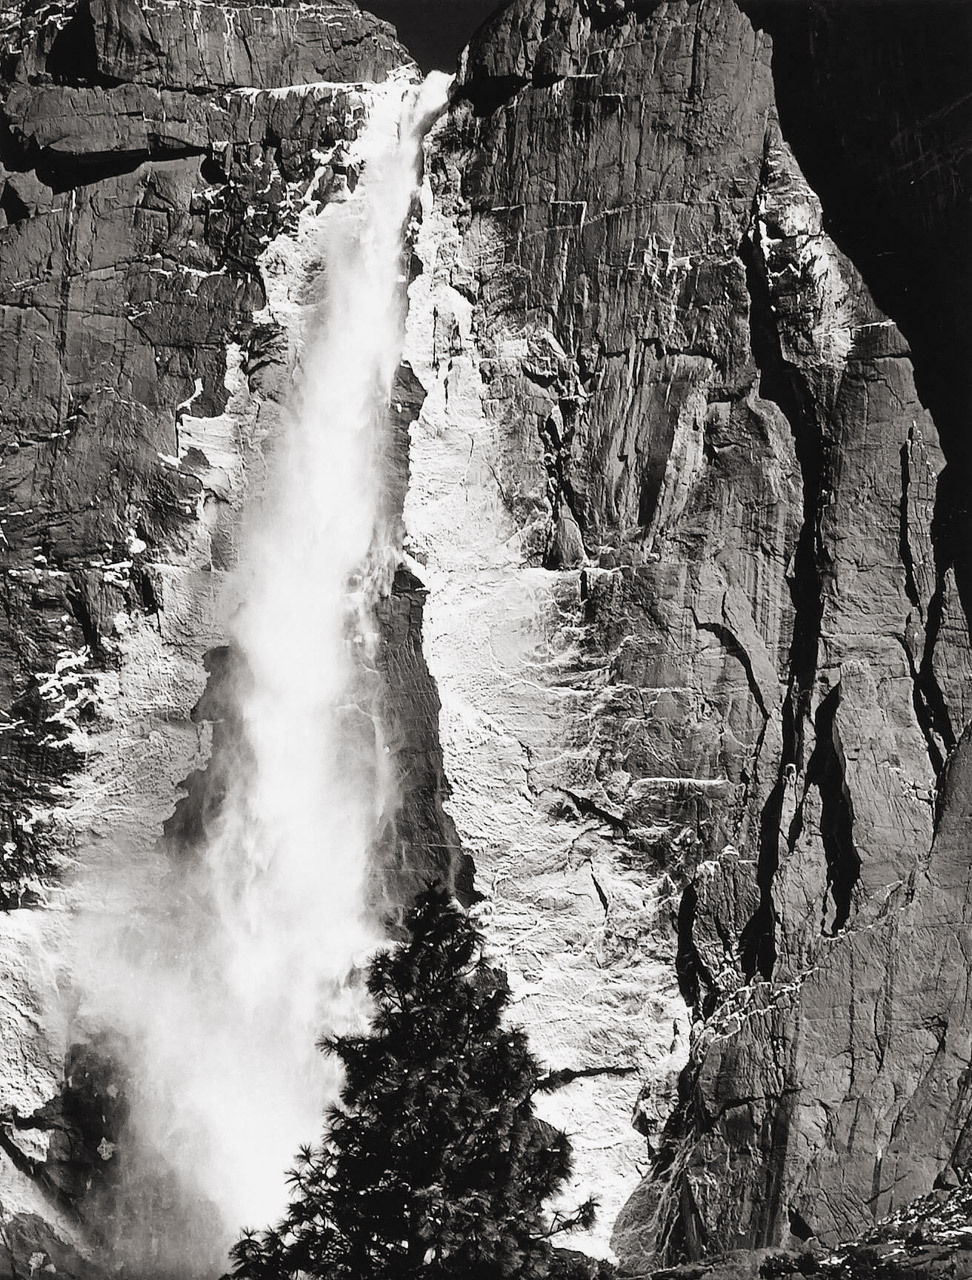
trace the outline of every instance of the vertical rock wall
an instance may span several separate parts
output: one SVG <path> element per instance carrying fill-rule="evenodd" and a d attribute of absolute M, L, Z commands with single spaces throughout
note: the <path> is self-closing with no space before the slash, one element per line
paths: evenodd
<path fill-rule="evenodd" d="M 426 412 L 427 499 L 412 528 L 432 585 L 430 659 L 442 693 L 455 816 L 485 877 L 514 969 L 540 975 L 522 1002 L 531 1029 L 570 1055 L 580 1016 L 557 1028 L 543 1000 L 575 965 L 554 886 L 578 894 L 573 850 L 589 855 L 608 930 L 635 906 L 626 964 L 645 965 L 655 953 L 645 923 L 662 874 L 678 885 L 675 969 L 692 1018 L 691 1059 L 663 1133 L 670 1095 L 661 1030 L 635 1032 L 652 1064 L 638 1114 L 655 1152 L 652 1174 L 619 1218 L 613 1244 L 628 1263 L 806 1238 L 838 1239 L 932 1186 L 963 1146 L 967 1053 L 965 872 L 955 862 L 964 816 L 964 729 L 972 676 L 966 620 L 934 527 L 945 462 L 937 424 L 917 393 L 914 351 L 825 228 L 822 210 L 781 132 L 770 36 L 729 0 L 602 4 L 518 2 L 499 13 L 469 48 L 449 132 L 439 135 L 438 205 L 454 227 L 431 320 L 439 410 Z M 830 71 L 793 47 L 781 75 L 799 65 L 823 101 Z M 619 1023 L 596 998 L 587 1005 L 586 1042 Z M 671 1015 L 663 982 L 641 970 L 650 987 L 656 1021 Z M 602 993 L 619 975 L 599 958 Z M 780 88 L 786 124 L 799 110 Z M 517 827 L 498 819 L 518 799 Z M 767 5 L 779 37 L 787 17 Z M 601 1095 L 601 1117 L 623 1100 Z"/>
<path fill-rule="evenodd" d="M 474 871 L 480 917 L 490 945 L 510 977 L 514 1019 L 528 1030 L 532 1049 L 562 1082 L 540 1105 L 543 1114 L 570 1134 L 577 1177 L 564 1196 L 569 1204 L 593 1194 L 601 1202 L 598 1226 L 578 1246 L 604 1253 L 614 1218 L 647 1166 L 644 1142 L 630 1124 L 643 1078 L 662 1070 L 671 1086 L 685 1056 L 687 1024 L 675 981 L 670 927 L 671 886 L 639 847 L 639 833 L 630 830 L 623 797 L 630 783 L 618 768 L 613 736 L 628 714 L 614 703 L 610 673 L 621 638 L 605 643 L 585 618 L 586 574 L 579 568 L 547 570 L 533 552 L 546 503 L 539 440 L 530 438 L 526 421 L 512 449 L 509 428 L 482 377 L 486 364 L 503 384 L 502 412 L 516 413 L 525 401 L 547 414 L 557 413 L 558 379 L 571 377 L 564 351 L 542 326 L 516 322 L 502 332 L 486 333 L 479 317 L 480 272 L 492 272 L 502 243 L 494 237 L 462 239 L 453 183 L 457 181 L 447 120 L 430 145 L 431 192 L 416 250 L 421 269 L 410 291 L 407 356 L 429 395 L 412 431 L 411 480 L 405 515 L 414 572 L 427 588 L 425 652 L 442 701 L 440 735 L 452 794 L 448 807 Z M 507 500 L 528 487 L 529 526 L 518 523 Z"/>

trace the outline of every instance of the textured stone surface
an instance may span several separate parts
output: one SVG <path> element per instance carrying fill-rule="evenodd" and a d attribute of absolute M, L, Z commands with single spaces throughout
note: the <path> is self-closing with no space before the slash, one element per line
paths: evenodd
<path fill-rule="evenodd" d="M 470 309 L 464 328 L 443 314 L 445 334 L 469 332 L 488 428 L 485 487 L 509 523 L 506 546 L 527 566 L 578 574 L 579 598 L 560 597 L 561 627 L 607 658 L 589 731 L 576 752 L 590 770 L 571 790 L 613 817 L 643 878 L 660 863 L 679 884 L 677 975 L 694 1020 L 690 1063 L 666 1126 L 672 1090 L 663 1073 L 647 1082 L 641 1116 L 656 1152 L 653 1174 L 619 1218 L 613 1244 L 633 1268 L 645 1269 L 654 1253 L 674 1258 L 816 1235 L 833 1242 L 928 1189 L 948 1166 L 965 1122 L 965 895 L 946 852 L 965 821 L 957 789 L 972 670 L 956 578 L 933 533 L 944 460 L 937 425 L 918 397 L 912 349 L 825 230 L 820 204 L 780 134 L 769 39 L 733 3 L 529 4 L 508 5 L 472 44 L 449 137 L 443 136 L 443 206 L 454 202 L 458 239 L 448 280 Z M 785 68 L 826 98 L 829 72 L 792 48 Z M 869 65 L 908 54 L 878 41 Z"/>
<path fill-rule="evenodd" d="M 449 182 L 457 176 L 440 149 L 449 140 L 446 124 L 431 150 L 432 186 L 416 252 L 422 268 L 411 288 L 407 354 L 428 395 L 412 432 L 411 479 L 405 514 L 413 570 L 428 590 L 423 645 L 442 700 L 440 732 L 452 795 L 448 807 L 474 868 L 480 915 L 491 947 L 509 973 L 514 996 L 512 1017 L 526 1027 L 534 1050 L 565 1084 L 542 1101 L 543 1114 L 572 1135 L 576 1176 L 565 1200 L 595 1194 L 602 1214 L 594 1237 L 571 1242 L 604 1253 L 614 1216 L 645 1169 L 645 1145 L 630 1125 L 642 1076 L 665 1058 L 672 1078 L 684 1059 L 686 1021 L 674 981 L 670 886 L 652 862 L 648 868 L 625 827 L 623 809 L 598 771 L 598 759 L 610 740 L 602 726 L 613 651 L 598 644 L 582 620 L 583 579 L 577 568 L 555 573 L 537 566 L 496 485 L 505 443 L 481 381 L 482 351 L 466 286 L 471 276 L 455 257 L 461 244 Z M 556 360 L 554 352 L 517 329 L 490 348 L 490 357 L 512 380 L 526 359 Z"/>
<path fill-rule="evenodd" d="M 199 87 L 266 89 L 324 81 L 377 82 L 402 62 L 402 50 L 388 24 L 377 23 L 348 0 L 280 7 L 192 2 L 129 4 L 124 0 L 92 0 L 90 7 L 97 72 L 102 78 L 198 92 Z"/>

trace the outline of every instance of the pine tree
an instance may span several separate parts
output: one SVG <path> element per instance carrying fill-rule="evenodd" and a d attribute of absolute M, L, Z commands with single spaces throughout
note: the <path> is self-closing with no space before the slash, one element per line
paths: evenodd
<path fill-rule="evenodd" d="M 293 1195 L 282 1223 L 260 1234 L 247 1231 L 232 1252 L 235 1280 L 286 1280 L 299 1276 L 354 1280 L 537 1280 L 555 1273 L 550 1237 L 593 1221 L 593 1201 L 546 1224 L 542 1204 L 565 1184 L 571 1169 L 567 1136 L 535 1118 L 533 1098 L 545 1078 L 521 1030 L 503 1025 L 510 992 L 504 975 L 483 959 L 481 934 L 438 885 L 422 894 L 406 918 L 407 938 L 372 961 L 367 979 L 375 1010 L 370 1035 L 332 1037 L 321 1045 L 343 1063 L 345 1082 L 339 1103 L 330 1109 L 323 1144 L 301 1152 L 291 1178 Z"/>

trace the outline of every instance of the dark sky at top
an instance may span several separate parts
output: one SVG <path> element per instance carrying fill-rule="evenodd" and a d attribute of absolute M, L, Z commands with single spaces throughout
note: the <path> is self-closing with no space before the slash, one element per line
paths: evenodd
<path fill-rule="evenodd" d="M 501 7 L 503 0 L 359 0 L 360 6 L 391 22 L 397 27 L 400 38 L 419 64 L 426 70 L 436 68 L 453 71 L 458 53 L 474 31 L 489 14 Z"/>

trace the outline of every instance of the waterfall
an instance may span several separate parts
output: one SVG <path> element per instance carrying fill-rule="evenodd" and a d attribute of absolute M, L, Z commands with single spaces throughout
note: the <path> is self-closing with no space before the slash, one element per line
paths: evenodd
<path fill-rule="evenodd" d="M 355 969 L 382 939 L 369 902 L 369 857 L 383 822 L 395 811 L 395 779 L 382 743 L 375 656 L 374 608 L 397 564 L 397 515 L 387 508 L 383 447 L 392 383 L 400 359 L 405 299 L 404 235 L 417 184 L 423 134 L 444 106 L 450 79 L 435 74 L 418 87 L 400 74 L 368 95 L 368 120 L 351 153 L 358 185 L 321 209 L 309 203 L 293 236 L 265 264 L 294 300 L 289 335 L 296 357 L 295 392 L 276 437 L 266 442 L 266 483 L 247 511 L 229 636 L 232 671 L 228 711 L 219 729 L 220 793 L 200 848 L 164 872 L 151 862 L 139 873 L 108 868 L 81 921 L 80 1018 L 123 1046 L 130 1117 L 118 1157 L 123 1194 L 118 1195 L 116 1257 L 137 1275 L 202 1274 L 225 1265 L 225 1249 L 243 1225 L 267 1226 L 286 1204 L 284 1176 L 298 1147 L 319 1135 L 322 1109 L 337 1087 L 333 1069 L 315 1047 L 318 1037 L 360 1023 L 363 1013 Z"/>

